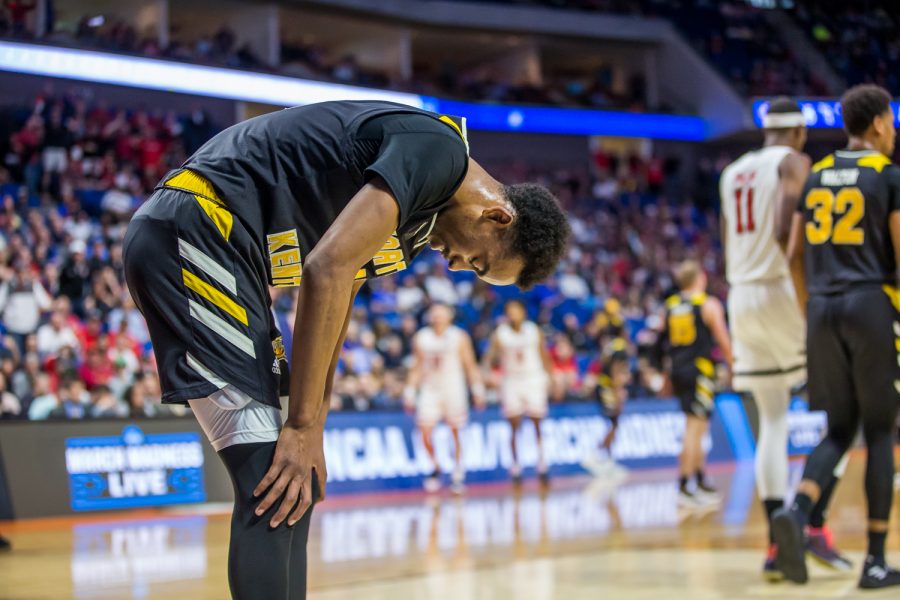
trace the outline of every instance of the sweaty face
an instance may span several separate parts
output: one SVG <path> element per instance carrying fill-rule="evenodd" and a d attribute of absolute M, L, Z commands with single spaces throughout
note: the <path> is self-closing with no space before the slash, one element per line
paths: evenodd
<path fill-rule="evenodd" d="M 524 266 L 524 260 L 511 252 L 506 241 L 507 225 L 482 215 L 472 218 L 458 211 L 447 210 L 439 217 L 429 241 L 432 248 L 441 253 L 448 262 L 450 270 L 474 271 L 480 279 L 494 285 L 510 285 L 515 283 Z"/>

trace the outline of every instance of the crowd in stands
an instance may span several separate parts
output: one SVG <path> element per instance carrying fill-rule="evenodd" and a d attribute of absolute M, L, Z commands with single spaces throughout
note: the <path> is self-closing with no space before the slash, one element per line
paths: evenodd
<path fill-rule="evenodd" d="M 848 87 L 861 83 L 875 83 L 895 92 L 900 89 L 900 9 L 895 2 L 874 1 L 858 2 L 839 2 L 832 0 L 799 0 L 791 12 L 798 24 L 825 57 L 828 63 L 846 83 Z"/>
<path fill-rule="evenodd" d="M 185 411 L 162 403 L 147 328 L 124 286 L 121 243 L 129 217 L 164 172 L 174 167 L 216 130 L 197 113 L 190 115 L 113 108 L 79 94 L 58 95 L 48 91 L 29 104 L 0 111 L 0 376 L 0 418 L 39 419 L 170 415 Z M 618 157 L 596 150 L 586 166 L 539 170 L 524 164 L 487 165 L 503 181 L 539 180 L 554 189 L 570 214 L 575 239 L 569 256 L 555 277 L 521 296 L 545 332 L 554 362 L 555 399 L 588 397 L 607 349 L 614 342 L 627 345 L 634 371 L 633 394 L 646 395 L 660 391 L 659 361 L 653 354 L 660 304 L 671 287 L 670 268 L 687 254 L 700 258 L 714 277 L 714 292 L 721 292 L 714 214 L 697 203 L 678 203 L 680 185 L 675 166 L 657 158 Z M 335 409 L 398 408 L 410 356 L 410 341 L 434 301 L 456 306 L 458 323 L 472 333 L 479 353 L 483 351 L 506 298 L 519 295 L 515 288 L 490 288 L 466 273 L 449 273 L 438 253 L 427 253 L 397 277 L 379 279 L 364 287 L 353 316 L 335 387 Z M 289 339 L 296 294 L 289 289 L 276 292 L 274 307 L 282 330 Z"/>
<path fill-rule="evenodd" d="M 827 83 L 793 54 L 777 30 L 766 21 L 764 9 L 755 7 L 745 0 L 643 0 L 631 2 L 616 0 L 490 0 L 498 3 L 545 7 L 666 19 L 673 23 L 700 54 L 708 59 L 729 81 L 742 96 L 769 96 L 783 94 L 787 90 L 796 95 L 828 95 Z M 858 9 L 859 13 L 864 13 L 865 9 Z"/>

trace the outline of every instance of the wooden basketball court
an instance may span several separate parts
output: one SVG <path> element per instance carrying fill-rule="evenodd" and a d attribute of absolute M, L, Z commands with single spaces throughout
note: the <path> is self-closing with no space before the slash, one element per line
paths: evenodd
<path fill-rule="evenodd" d="M 691 511 L 678 510 L 673 470 L 638 473 L 618 482 L 572 478 L 556 480 L 547 492 L 530 483 L 519 491 L 506 484 L 470 488 L 463 498 L 414 492 L 379 496 L 331 498 L 316 510 L 309 551 L 311 600 L 484 599 L 575 600 L 596 598 L 722 600 L 766 598 L 896 598 L 896 591 L 860 592 L 856 588 L 857 571 L 836 574 L 813 565 L 810 585 L 764 584 L 760 574 L 766 532 L 755 495 L 752 463 L 714 468 L 712 474 L 726 501 L 716 510 Z M 0 599 L 227 599 L 226 569 L 228 506 L 207 506 L 199 510 L 158 510 L 0 523 L 0 530 L 14 541 L 14 551 L 0 555 Z M 865 509 L 862 485 L 863 459 L 856 455 L 840 488 L 830 518 L 837 542 L 859 564 L 865 544 Z M 900 564 L 900 532 L 894 522 L 889 540 L 890 558 Z"/>

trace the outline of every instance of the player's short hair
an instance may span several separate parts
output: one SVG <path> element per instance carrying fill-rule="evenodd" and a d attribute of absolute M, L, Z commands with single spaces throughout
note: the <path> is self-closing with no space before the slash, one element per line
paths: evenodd
<path fill-rule="evenodd" d="M 701 265 L 695 260 L 685 260 L 677 266 L 674 272 L 674 278 L 676 284 L 680 290 L 686 289 L 693 285 L 699 276 L 703 272 Z"/>
<path fill-rule="evenodd" d="M 504 186 L 503 191 L 506 198 L 515 210 L 516 216 L 509 233 L 512 251 L 523 258 L 524 265 L 516 283 L 521 289 L 527 289 L 551 275 L 566 251 L 570 230 L 567 220 L 558 201 L 548 189 L 536 184 L 524 183 Z"/>
<path fill-rule="evenodd" d="M 840 101 L 845 131 L 852 136 L 860 136 L 864 134 L 877 116 L 882 115 L 891 108 L 891 95 L 883 88 L 873 84 L 860 84 L 852 87 L 844 93 Z"/>

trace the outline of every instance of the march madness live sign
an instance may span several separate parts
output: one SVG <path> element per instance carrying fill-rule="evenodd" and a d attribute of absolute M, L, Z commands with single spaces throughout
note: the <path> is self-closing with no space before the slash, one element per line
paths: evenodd
<path fill-rule="evenodd" d="M 86 437 L 66 439 L 66 460 L 72 509 L 78 511 L 155 506 L 167 504 L 202 502 L 206 499 L 203 469 L 203 450 L 199 434 L 195 432 L 145 434 L 136 425 L 127 425 L 120 436 Z"/>

